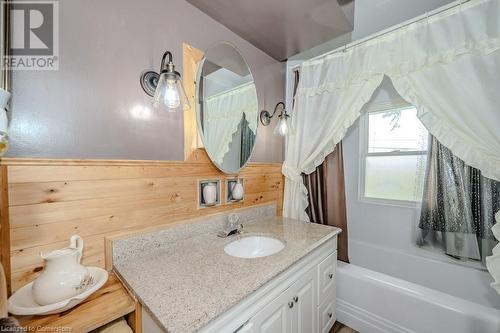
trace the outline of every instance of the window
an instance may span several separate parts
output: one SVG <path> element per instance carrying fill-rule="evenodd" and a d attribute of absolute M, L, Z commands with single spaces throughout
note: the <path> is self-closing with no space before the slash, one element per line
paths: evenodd
<path fill-rule="evenodd" d="M 360 143 L 361 147 L 360 189 L 361 199 L 385 203 L 408 204 L 421 200 L 422 195 L 426 161 L 427 156 L 428 132 L 417 117 L 417 110 L 413 107 L 378 110 L 368 112 L 361 118 L 361 130 Z"/>

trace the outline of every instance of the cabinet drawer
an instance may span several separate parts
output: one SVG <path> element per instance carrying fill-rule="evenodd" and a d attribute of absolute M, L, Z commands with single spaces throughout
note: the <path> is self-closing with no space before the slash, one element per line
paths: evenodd
<path fill-rule="evenodd" d="M 335 273 L 337 261 L 337 252 L 334 252 L 322 261 L 318 266 L 318 290 L 317 305 L 322 304 L 328 295 L 335 286 Z"/>
<path fill-rule="evenodd" d="M 328 333 L 333 326 L 336 320 L 336 313 L 335 309 L 336 305 L 336 291 L 334 287 L 327 296 L 324 302 L 319 306 L 318 313 L 318 321 L 321 333 Z"/>

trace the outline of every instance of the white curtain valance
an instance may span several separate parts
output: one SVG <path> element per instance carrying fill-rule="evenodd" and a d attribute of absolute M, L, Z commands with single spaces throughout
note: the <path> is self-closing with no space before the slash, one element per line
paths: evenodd
<path fill-rule="evenodd" d="M 222 164 L 225 155 L 229 149 L 233 134 L 238 130 L 238 126 L 242 120 L 244 113 L 249 127 L 255 135 L 256 133 L 258 120 L 256 115 L 258 108 L 256 90 L 253 82 L 238 87 L 229 91 L 220 93 L 207 98 L 205 104 L 204 134 L 206 147 L 210 147 L 211 156 L 215 162 Z"/>
<path fill-rule="evenodd" d="M 285 216 L 307 220 L 307 191 L 302 183 L 301 172 L 311 173 L 335 147 L 359 116 L 362 109 L 382 80 L 384 75 L 389 76 L 399 94 L 418 108 L 418 117 L 430 132 L 456 155 L 468 164 L 481 170 L 484 176 L 500 181 L 500 0 L 472 0 L 466 3 L 414 23 L 341 52 L 303 63 L 300 69 L 301 77 L 297 91 L 292 120 L 296 132 L 289 137 L 283 171 L 286 177 L 284 211 Z"/>

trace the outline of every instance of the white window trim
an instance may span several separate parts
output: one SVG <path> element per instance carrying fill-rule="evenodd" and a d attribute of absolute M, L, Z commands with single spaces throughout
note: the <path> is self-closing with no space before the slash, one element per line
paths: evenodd
<path fill-rule="evenodd" d="M 419 201 L 412 201 L 389 199 L 374 198 L 365 196 L 365 178 L 366 156 L 386 156 L 421 155 L 427 154 L 427 151 L 422 151 L 379 153 L 368 153 L 368 114 L 370 113 L 385 112 L 389 110 L 406 109 L 414 107 L 413 105 L 404 102 L 400 102 L 388 101 L 390 102 L 376 103 L 371 103 L 370 106 L 366 108 L 360 118 L 359 149 L 358 191 L 358 201 L 365 203 L 381 205 L 402 207 L 409 208 L 415 208 L 420 206 L 421 202 Z"/>

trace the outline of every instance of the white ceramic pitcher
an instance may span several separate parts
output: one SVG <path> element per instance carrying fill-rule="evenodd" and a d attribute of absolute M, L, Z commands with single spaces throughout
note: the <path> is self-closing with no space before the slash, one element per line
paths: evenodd
<path fill-rule="evenodd" d="M 77 295 L 86 290 L 93 282 L 93 278 L 89 273 L 88 269 L 80 264 L 83 250 L 83 239 L 77 235 L 73 235 L 70 239 L 69 247 L 53 251 L 47 254 L 42 253 L 41 256 L 45 263 L 45 267 L 42 273 L 34 282 L 32 287 L 32 291 L 34 299 L 39 305 L 47 305 L 59 302 Z"/>

